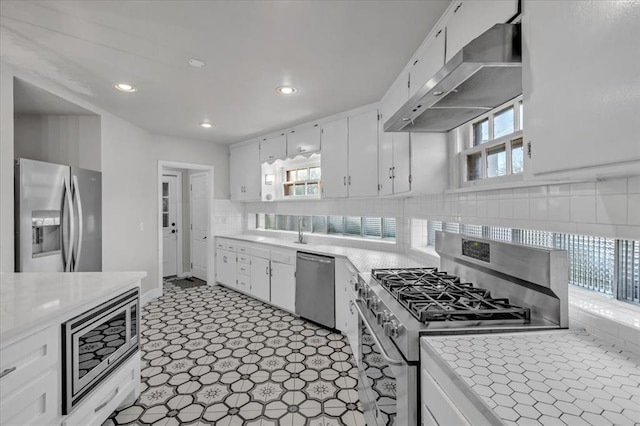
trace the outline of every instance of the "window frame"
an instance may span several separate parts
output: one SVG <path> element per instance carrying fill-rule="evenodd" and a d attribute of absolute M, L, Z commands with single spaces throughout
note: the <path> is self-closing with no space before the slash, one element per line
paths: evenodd
<path fill-rule="evenodd" d="M 463 137 L 463 145 L 460 152 L 460 186 L 464 188 L 497 183 L 522 180 L 527 170 L 527 163 L 524 151 L 525 147 L 522 124 L 522 114 L 520 108 L 522 101 L 522 94 L 506 103 L 472 120 L 460 127 L 466 127 L 466 133 Z M 505 174 L 491 177 L 488 176 L 488 152 L 504 144 L 506 157 Z M 495 127 L 495 116 L 502 113 L 509 108 L 513 108 L 514 126 L 514 132 L 494 139 Z M 488 120 L 488 129 L 489 137 L 488 141 L 474 146 L 475 124 Z M 523 154 L 523 172 L 513 173 L 513 165 L 512 156 L 513 152 L 512 145 L 516 145 L 522 142 Z M 473 155 L 480 155 L 480 164 L 482 165 L 479 178 L 472 180 L 468 179 L 470 171 L 467 158 Z"/>
<path fill-rule="evenodd" d="M 282 183 L 283 199 L 295 199 L 316 198 L 320 198 L 322 190 L 321 180 L 322 182 L 322 170 L 320 165 L 311 165 L 307 166 L 302 166 L 284 169 L 284 175 L 285 179 Z M 297 171 L 307 169 L 307 180 L 297 180 Z M 310 179 L 311 174 L 310 170 L 317 167 L 320 171 L 320 178 L 316 179 Z M 317 194 L 308 194 L 308 188 L 310 184 L 317 184 Z M 295 192 L 295 187 L 298 185 L 304 185 L 304 194 L 296 195 Z M 296 176 L 296 180 L 287 180 L 291 172 L 295 171 Z M 293 194 L 287 195 L 287 187 L 293 187 Z"/>

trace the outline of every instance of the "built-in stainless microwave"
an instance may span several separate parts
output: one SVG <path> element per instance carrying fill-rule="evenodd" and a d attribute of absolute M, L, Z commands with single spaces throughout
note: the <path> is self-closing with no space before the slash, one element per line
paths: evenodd
<path fill-rule="evenodd" d="M 63 414 L 69 414 L 76 405 L 113 371 L 139 349 L 139 288 L 130 291 L 76 317 L 62 324 L 63 372 L 62 406 Z"/>

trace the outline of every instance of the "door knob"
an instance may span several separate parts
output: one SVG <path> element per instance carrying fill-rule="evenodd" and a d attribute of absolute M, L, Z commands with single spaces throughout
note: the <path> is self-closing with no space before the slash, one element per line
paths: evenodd
<path fill-rule="evenodd" d="M 207 238 L 207 236 L 205 236 L 204 235 L 203 240 L 206 240 Z"/>
<path fill-rule="evenodd" d="M 174 228 L 172 231 L 171 229 L 171 232 L 172 234 L 177 232 L 176 231 Z"/>
<path fill-rule="evenodd" d="M 173 223 L 172 222 L 171 226 L 175 226 L 177 224 Z"/>

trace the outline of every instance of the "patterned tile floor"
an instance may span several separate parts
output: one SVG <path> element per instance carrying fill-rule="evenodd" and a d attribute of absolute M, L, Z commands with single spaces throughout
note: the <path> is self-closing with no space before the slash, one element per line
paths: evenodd
<path fill-rule="evenodd" d="M 257 426 L 280 425 L 308 425 L 317 426 L 365 424 L 357 392 L 357 370 L 346 338 L 281 310 L 220 286 L 191 286 L 187 289 L 165 282 L 164 295 L 145 306 L 141 313 L 142 373 L 141 395 L 134 405 L 113 413 L 103 426 L 140 424 L 167 425 L 250 425 Z"/>

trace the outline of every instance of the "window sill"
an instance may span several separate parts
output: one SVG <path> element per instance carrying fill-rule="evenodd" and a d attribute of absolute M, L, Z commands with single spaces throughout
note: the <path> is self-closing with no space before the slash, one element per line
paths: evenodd
<path fill-rule="evenodd" d="M 315 239 L 322 239 L 339 240 L 369 244 L 396 245 L 396 240 L 372 238 L 362 238 L 331 234 L 317 234 L 305 232 L 304 235 L 304 240 L 311 243 L 320 243 Z M 284 236 L 291 236 L 297 238 L 297 231 L 273 230 L 269 230 L 255 228 L 247 230 L 256 233 L 261 233 L 277 235 L 281 234 Z"/>
<path fill-rule="evenodd" d="M 453 194 L 474 192 L 507 189 L 533 187 L 548 185 L 554 185 L 585 182 L 592 182 L 593 180 L 525 180 L 523 176 L 520 176 L 520 179 L 513 179 L 506 181 L 502 180 L 498 182 L 482 181 L 477 181 L 478 184 L 453 189 L 445 190 L 445 194 Z"/>

